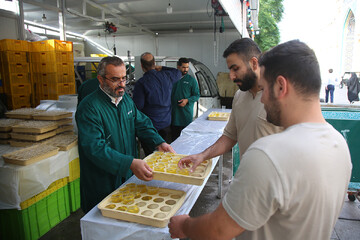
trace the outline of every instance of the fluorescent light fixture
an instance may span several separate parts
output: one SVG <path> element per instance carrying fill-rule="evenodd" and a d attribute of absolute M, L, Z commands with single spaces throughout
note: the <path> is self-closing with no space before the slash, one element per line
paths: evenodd
<path fill-rule="evenodd" d="M 167 14 L 171 14 L 172 12 L 172 8 L 170 2 L 170 0 L 167 8 Z"/>

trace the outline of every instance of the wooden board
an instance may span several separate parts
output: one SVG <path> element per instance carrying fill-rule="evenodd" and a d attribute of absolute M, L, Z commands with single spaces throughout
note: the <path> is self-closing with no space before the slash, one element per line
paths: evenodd
<path fill-rule="evenodd" d="M 0 120 L 0 132 L 10 132 L 12 130 L 12 126 L 13 126 L 25 120 L 17 119 L 9 119 L 3 118 L 1 119 Z"/>
<path fill-rule="evenodd" d="M 49 157 L 53 156 L 57 154 L 59 149 L 56 147 L 52 147 L 54 146 L 39 144 L 41 145 L 37 145 L 29 147 L 9 153 L 2 155 L 3 158 L 6 163 L 20 165 L 24 166 L 29 165 Z"/>
<path fill-rule="evenodd" d="M 187 155 L 158 152 L 154 152 L 148 156 L 144 159 L 147 163 L 153 170 L 153 179 L 158 180 L 181 183 L 185 184 L 198 185 L 202 185 L 205 179 L 210 173 L 212 165 L 212 159 L 207 160 L 200 164 L 193 173 L 189 173 L 188 169 L 180 170 L 177 166 L 178 161 Z"/>
<path fill-rule="evenodd" d="M 21 109 L 17 109 L 6 112 L 5 114 L 7 118 L 20 119 L 32 119 L 32 115 L 36 113 L 43 112 L 45 111 L 33 108 L 19 108 Z"/>
<path fill-rule="evenodd" d="M 33 119 L 40 120 L 58 120 L 67 118 L 72 117 L 73 112 L 59 111 L 44 111 L 46 112 L 37 113 L 32 115 Z"/>
<path fill-rule="evenodd" d="M 228 121 L 230 116 L 230 113 L 228 112 L 211 112 L 208 116 L 208 120 L 221 121 Z"/>
<path fill-rule="evenodd" d="M 126 221 L 139 223 L 156 227 L 166 227 L 170 218 L 174 215 L 182 205 L 186 197 L 186 193 L 182 191 L 163 188 L 158 188 L 153 192 L 149 191 L 145 186 L 145 192 L 137 187 L 141 185 L 136 185 L 135 188 L 128 188 L 125 186 L 118 189 L 112 193 L 97 205 L 103 216 Z M 129 207 L 133 207 L 134 212 L 128 212 Z M 131 195 L 135 196 L 133 201 L 131 204 Z M 118 210 L 119 208 L 125 211 Z M 112 209 L 108 207 L 113 207 Z M 149 194 L 154 193 L 156 194 Z"/>
<path fill-rule="evenodd" d="M 31 120 L 27 121 L 24 121 L 12 127 L 14 133 L 32 133 L 39 134 L 44 133 L 57 129 L 58 127 L 57 123 L 54 121 L 41 121 Z"/>
<path fill-rule="evenodd" d="M 17 133 L 11 133 L 11 138 L 14 139 L 23 140 L 34 141 L 38 141 L 49 138 L 56 135 L 56 130 L 55 130 L 41 134 L 35 134 Z"/>

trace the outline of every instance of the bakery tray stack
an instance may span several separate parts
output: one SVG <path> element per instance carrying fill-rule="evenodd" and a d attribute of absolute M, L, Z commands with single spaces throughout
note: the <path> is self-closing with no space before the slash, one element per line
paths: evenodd
<path fill-rule="evenodd" d="M 9 142 L 11 146 L 16 147 L 26 147 L 31 146 L 37 144 L 41 144 L 53 137 L 60 134 L 65 133 L 73 133 L 72 116 L 72 112 L 58 111 L 46 111 L 30 108 L 22 108 L 5 113 L 7 117 L 13 119 L 13 120 L 18 119 L 22 120 L 22 121 L 12 125 L 11 128 L 12 132 L 7 132 L 7 134 L 3 134 L 3 137 Z"/>

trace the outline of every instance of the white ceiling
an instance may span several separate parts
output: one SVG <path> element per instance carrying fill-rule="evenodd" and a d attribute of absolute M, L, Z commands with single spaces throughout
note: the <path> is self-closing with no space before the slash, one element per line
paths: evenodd
<path fill-rule="evenodd" d="M 172 14 L 167 14 L 168 0 L 65 0 L 65 17 L 66 31 L 72 32 L 87 36 L 92 36 L 104 33 L 104 21 L 113 22 L 117 28 L 116 34 L 125 35 L 144 33 L 154 34 L 159 33 L 174 33 L 189 32 L 190 25 L 194 32 L 214 32 L 214 11 L 211 4 L 211 0 L 170 0 Z M 59 29 L 59 18 L 58 13 L 62 8 L 57 6 L 58 0 L 23 0 L 24 20 L 39 23 Z M 234 24 L 230 20 L 229 16 L 224 16 L 223 19 L 225 31 L 230 30 L 235 30 Z M 218 32 L 221 24 L 221 17 L 216 16 L 216 29 Z M 42 17 L 44 13 L 47 19 L 42 23 Z"/>

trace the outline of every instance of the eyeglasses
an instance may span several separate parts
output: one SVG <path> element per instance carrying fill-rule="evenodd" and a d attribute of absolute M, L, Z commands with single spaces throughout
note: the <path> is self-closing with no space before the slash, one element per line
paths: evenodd
<path fill-rule="evenodd" d="M 129 82 L 130 81 L 126 79 L 126 76 L 122 78 L 115 77 L 111 78 L 107 78 L 106 76 L 101 76 L 104 78 L 110 81 L 115 84 L 123 83 L 128 84 Z"/>

